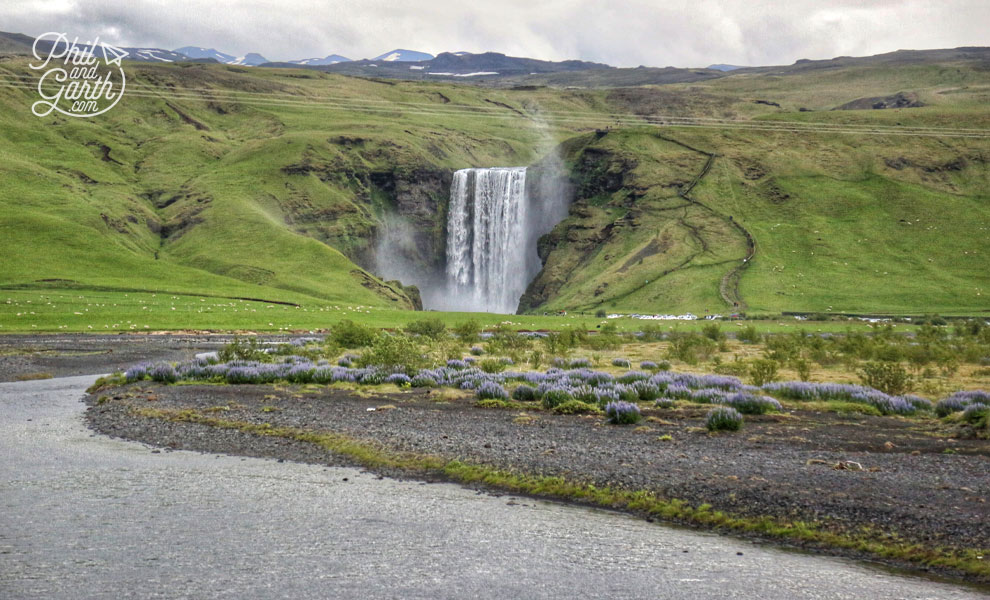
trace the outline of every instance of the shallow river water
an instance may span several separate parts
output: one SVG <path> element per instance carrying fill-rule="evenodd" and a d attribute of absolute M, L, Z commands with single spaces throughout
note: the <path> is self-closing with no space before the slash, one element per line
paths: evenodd
<path fill-rule="evenodd" d="M 945 599 L 985 598 L 979 591 L 893 574 L 852 562 L 770 549 L 734 539 L 664 527 L 621 515 L 517 498 L 494 497 L 455 486 L 388 480 L 355 470 L 184 452 L 159 452 L 146 446 L 93 434 L 83 424 L 81 395 L 93 376 L 0 385 L 0 598 L 616 598 Z"/>

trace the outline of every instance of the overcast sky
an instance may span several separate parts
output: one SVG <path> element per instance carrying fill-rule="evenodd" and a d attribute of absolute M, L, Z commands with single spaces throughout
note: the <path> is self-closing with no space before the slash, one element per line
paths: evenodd
<path fill-rule="evenodd" d="M 212 47 L 237 56 L 257 51 L 270 60 L 290 60 L 338 53 L 353 58 L 369 58 L 399 47 L 436 54 L 443 51 L 490 51 L 550 60 L 582 59 L 622 66 L 705 66 L 712 63 L 748 65 L 789 64 L 800 58 L 820 59 L 844 55 L 862 56 L 896 50 L 990 45 L 990 0 L 579 0 L 422 0 L 414 3 L 383 0 L 251 0 L 235 2 L 219 0 L 4 0 L 0 6 L 0 30 L 36 35 L 53 30 L 86 40 L 95 36 L 120 46 L 149 46 L 173 49 L 188 45 Z"/>

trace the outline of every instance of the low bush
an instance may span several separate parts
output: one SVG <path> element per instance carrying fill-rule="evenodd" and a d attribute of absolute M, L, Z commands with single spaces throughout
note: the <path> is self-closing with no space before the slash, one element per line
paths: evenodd
<path fill-rule="evenodd" d="M 392 335 L 385 333 L 380 333 L 371 343 L 371 349 L 355 361 L 362 366 L 366 367 L 375 366 L 386 370 L 403 371 L 411 374 L 426 364 L 426 359 L 420 347 L 409 337 L 402 335 Z"/>
<path fill-rule="evenodd" d="M 976 402 L 966 407 L 962 414 L 963 420 L 968 423 L 979 427 L 986 426 L 988 417 L 990 414 L 990 406 L 979 402 Z"/>
<path fill-rule="evenodd" d="M 750 344 L 756 344 L 762 339 L 755 326 L 749 325 L 742 328 L 736 333 L 736 337 L 739 341 Z"/>
<path fill-rule="evenodd" d="M 512 398 L 518 401 L 529 402 L 538 400 L 538 394 L 536 389 L 528 385 L 523 384 L 515 388 L 512 393 Z"/>
<path fill-rule="evenodd" d="M 256 338 L 252 338 L 244 339 L 235 337 L 231 342 L 225 345 L 219 350 L 217 355 L 219 362 L 229 362 L 235 360 L 258 361 L 268 360 L 270 358 Z"/>
<path fill-rule="evenodd" d="M 764 414 L 770 412 L 780 411 L 782 408 L 778 401 L 770 397 L 739 393 L 728 397 L 725 401 L 728 405 L 743 414 Z"/>
<path fill-rule="evenodd" d="M 889 395 L 898 395 L 910 390 L 912 385 L 912 379 L 905 368 L 899 363 L 887 361 L 872 361 L 863 365 L 859 373 L 860 378 L 864 385 L 877 389 Z"/>
<path fill-rule="evenodd" d="M 742 427 L 743 421 L 743 417 L 741 413 L 732 407 L 719 406 L 708 412 L 706 416 L 706 426 L 709 431 L 737 431 Z"/>
<path fill-rule="evenodd" d="M 553 413 L 565 415 L 599 413 L 597 406 L 578 400 L 571 400 L 566 402 L 559 404 L 551 409 Z"/>
<path fill-rule="evenodd" d="M 480 338 L 480 334 L 482 330 L 480 323 L 473 319 L 459 323 L 451 329 L 464 344 L 477 342 Z"/>
<path fill-rule="evenodd" d="M 619 401 L 608 403 L 605 408 L 605 413 L 608 418 L 608 422 L 612 424 L 634 424 L 639 422 L 642 418 L 639 407 L 635 404 L 628 402 Z"/>
<path fill-rule="evenodd" d="M 348 319 L 339 322 L 331 328 L 329 339 L 338 346 L 345 348 L 358 348 L 371 345 L 375 340 L 377 336 L 376 331 L 373 329 L 354 322 Z"/>
<path fill-rule="evenodd" d="M 770 359 L 756 359 L 750 364 L 749 373 L 753 385 L 760 386 L 773 382 L 777 380 L 779 364 L 777 361 Z"/>
<path fill-rule="evenodd" d="M 565 389 L 559 388 L 552 388 L 544 393 L 542 397 L 542 406 L 546 409 L 551 409 L 561 404 L 574 400 L 574 399 L 570 392 Z"/>
<path fill-rule="evenodd" d="M 478 366 L 483 372 L 492 374 L 496 373 L 500 373 L 505 370 L 509 365 L 504 359 L 492 358 L 487 358 L 478 362 Z"/>
<path fill-rule="evenodd" d="M 509 400 L 509 393 L 500 385 L 493 382 L 485 382 L 477 389 L 476 394 L 479 399 Z"/>
<path fill-rule="evenodd" d="M 412 321 L 406 325 L 405 331 L 410 334 L 423 336 L 435 340 L 441 340 L 448 336 L 446 324 L 440 318 L 429 318 Z"/>
<path fill-rule="evenodd" d="M 148 370 L 148 374 L 153 381 L 164 383 L 175 383 L 178 379 L 178 374 L 176 370 L 171 364 L 165 363 L 160 363 L 153 366 Z"/>
<path fill-rule="evenodd" d="M 435 378 L 425 374 L 418 374 L 412 378 L 410 383 L 412 387 L 421 388 L 432 388 L 440 386 Z"/>

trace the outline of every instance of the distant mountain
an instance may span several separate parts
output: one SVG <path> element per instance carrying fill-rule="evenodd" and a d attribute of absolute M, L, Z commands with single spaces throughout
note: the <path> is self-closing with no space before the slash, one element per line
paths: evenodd
<path fill-rule="evenodd" d="M 337 64 L 343 62 L 351 62 L 352 59 L 336 54 L 332 54 L 322 58 L 310 58 L 298 60 L 288 61 L 288 64 L 299 65 L 317 66 Z"/>
<path fill-rule="evenodd" d="M 735 65 L 727 64 L 713 64 L 706 67 L 708 69 L 726 72 L 745 67 Z"/>
<path fill-rule="evenodd" d="M 376 61 L 395 62 L 417 62 L 430 60 L 435 57 L 430 54 L 421 52 L 402 49 L 397 49 L 376 57 L 370 60 Z"/>
<path fill-rule="evenodd" d="M 239 57 L 227 63 L 227 64 L 247 66 L 256 66 L 270 62 L 264 57 L 257 53 L 249 53 L 244 56 Z"/>
<path fill-rule="evenodd" d="M 121 49 L 129 53 L 125 60 L 131 60 L 143 62 L 180 62 L 189 60 L 187 56 L 177 52 L 156 48 L 134 48 L 126 47 Z"/>
<path fill-rule="evenodd" d="M 211 58 L 220 63 L 230 63 L 237 59 L 235 56 L 221 52 L 213 48 L 206 48 L 190 46 L 175 49 L 175 52 L 182 54 L 192 59 L 204 59 Z"/>
<path fill-rule="evenodd" d="M 499 53 L 490 52 L 475 54 L 464 52 L 453 53 L 445 52 L 432 59 L 415 61 L 360 60 L 320 66 L 283 63 L 271 63 L 265 66 L 316 68 L 325 71 L 349 75 L 406 79 L 441 79 L 483 81 L 492 82 L 526 77 L 541 74 L 614 70 L 609 65 L 575 60 L 556 62 L 509 56 Z"/>
<path fill-rule="evenodd" d="M 542 73 L 594 69 L 611 69 L 611 66 L 599 63 L 571 60 L 557 62 L 517 57 L 510 57 L 500 53 L 490 52 L 477 54 L 465 53 L 454 53 L 444 52 L 429 62 L 427 71 L 436 74 L 440 72 L 450 72 L 455 75 L 482 72 L 494 72 L 501 75 Z"/>
<path fill-rule="evenodd" d="M 128 53 L 125 60 L 144 62 L 179 62 L 188 60 L 186 55 L 168 50 L 158 48 L 138 47 L 124 47 L 120 49 Z M 23 34 L 0 32 L 0 52 L 15 54 L 31 54 L 35 39 Z M 43 41 L 37 45 L 40 52 L 49 52 L 52 46 L 51 41 Z M 79 44 L 83 44 L 88 40 L 81 40 Z"/>

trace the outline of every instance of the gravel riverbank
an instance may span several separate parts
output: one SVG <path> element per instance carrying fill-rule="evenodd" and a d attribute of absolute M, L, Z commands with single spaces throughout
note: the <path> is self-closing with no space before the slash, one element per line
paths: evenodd
<path fill-rule="evenodd" d="M 695 505 L 706 503 L 736 515 L 816 522 L 845 532 L 869 528 L 929 547 L 986 548 L 990 535 L 990 445 L 980 440 L 956 440 L 936 436 L 918 421 L 888 417 L 799 411 L 748 418 L 743 431 L 712 436 L 700 428 L 707 406 L 647 411 L 649 418 L 640 427 L 606 425 L 601 416 L 560 416 L 543 412 L 477 408 L 472 396 L 438 402 L 438 392 L 415 389 L 397 393 L 360 392 L 322 387 L 270 386 L 160 385 L 144 382 L 102 392 L 106 399 L 100 404 L 92 397 L 87 417 L 91 426 L 102 433 L 170 448 L 260 456 L 336 465 L 349 462 L 312 444 L 190 424 L 134 416 L 134 409 L 191 410 L 227 420 L 337 433 L 378 444 L 383 448 L 459 459 L 523 473 L 560 476 L 600 486 L 649 491 Z"/>

